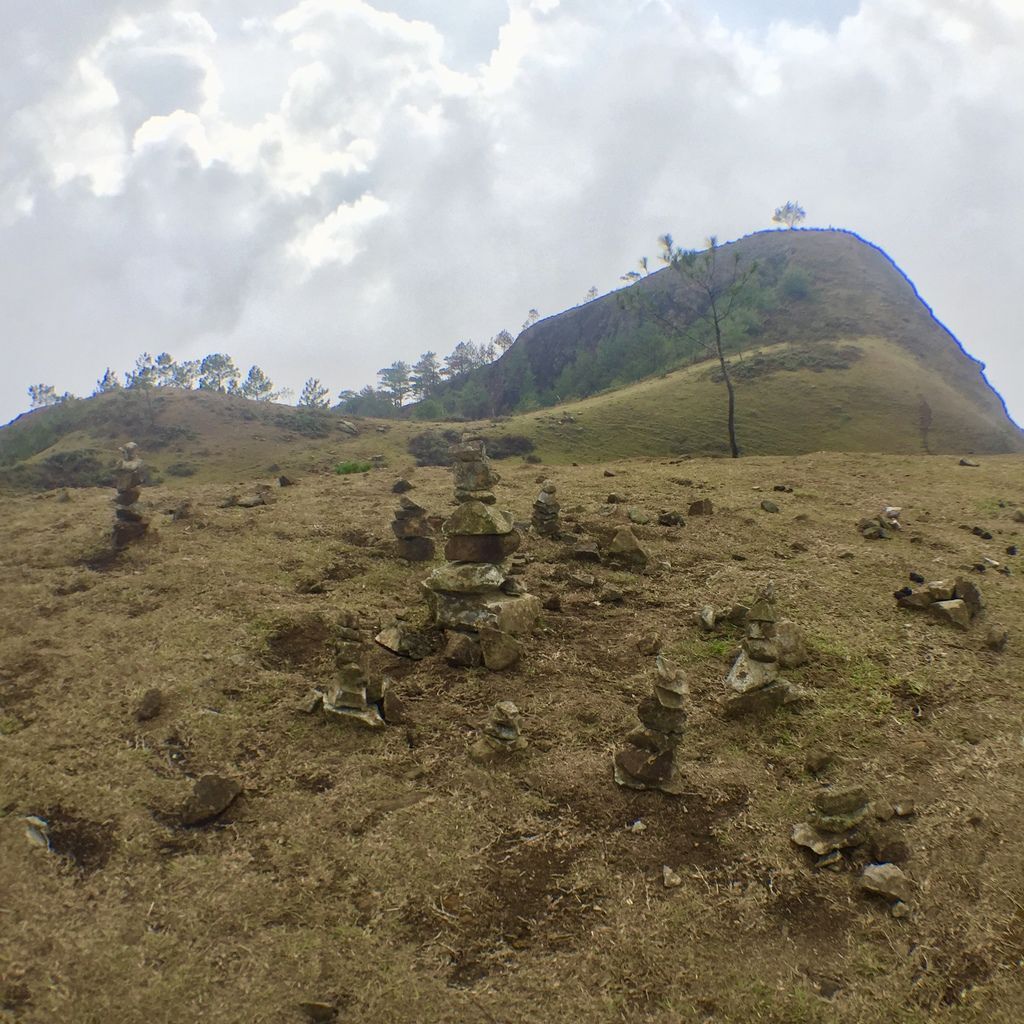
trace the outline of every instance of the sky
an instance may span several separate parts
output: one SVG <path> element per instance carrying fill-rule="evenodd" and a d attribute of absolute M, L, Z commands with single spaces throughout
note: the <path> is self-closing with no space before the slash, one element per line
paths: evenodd
<path fill-rule="evenodd" d="M 807 226 L 848 228 L 886 249 L 1003 395 L 1014 418 L 1024 424 L 1024 198 L 1024 2 L 1018 0 L 372 0 L 5 0 L 0 52 L 0 424 L 26 410 L 30 383 L 87 396 L 108 366 L 122 374 L 142 351 L 184 359 L 228 352 L 244 373 L 254 363 L 296 395 L 310 376 L 337 392 L 373 383 L 380 367 L 520 328 L 531 307 L 546 316 L 580 303 L 592 285 L 606 293 L 666 231 L 687 248 L 768 228 L 774 208 L 795 199 L 807 210 Z"/>

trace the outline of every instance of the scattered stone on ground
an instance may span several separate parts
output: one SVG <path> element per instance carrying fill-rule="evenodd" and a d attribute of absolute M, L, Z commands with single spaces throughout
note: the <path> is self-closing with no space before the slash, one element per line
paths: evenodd
<path fill-rule="evenodd" d="M 679 511 L 663 511 L 658 516 L 657 523 L 662 526 L 671 527 L 681 526 L 685 524 L 684 516 Z"/>
<path fill-rule="evenodd" d="M 893 805 L 893 809 L 895 816 L 903 818 L 913 816 L 916 812 L 916 803 L 913 799 L 907 798 L 896 799 Z"/>
<path fill-rule="evenodd" d="M 505 632 L 490 626 L 483 626 L 479 632 L 479 642 L 484 666 L 491 671 L 499 671 L 512 667 L 519 662 L 522 655 L 522 646 L 516 638 Z"/>
<path fill-rule="evenodd" d="M 521 734 L 521 719 L 518 707 L 512 701 L 501 701 L 493 706 L 488 721 L 483 730 L 483 734 L 470 748 L 470 758 L 479 763 L 484 764 L 504 759 L 528 747 L 528 742 Z"/>
<path fill-rule="evenodd" d="M 676 888 L 682 885 L 683 880 L 680 875 L 669 866 L 663 864 L 662 873 L 662 879 L 664 888 Z"/>
<path fill-rule="evenodd" d="M 483 658 L 480 641 L 478 635 L 454 631 L 450 631 L 447 635 L 448 639 L 444 654 L 445 660 L 454 667 L 466 668 L 479 667 L 483 662 Z"/>
<path fill-rule="evenodd" d="M 282 488 L 296 485 L 295 481 L 286 475 L 278 475 L 277 482 L 278 486 Z"/>
<path fill-rule="evenodd" d="M 978 462 L 970 460 L 966 458 L 961 458 L 959 461 L 959 466 L 964 467 L 977 468 L 981 465 Z"/>
<path fill-rule="evenodd" d="M 763 499 L 760 504 L 760 508 L 767 513 L 778 513 L 780 510 L 779 506 L 774 502 L 768 499 Z"/>
<path fill-rule="evenodd" d="M 571 556 L 578 561 L 594 563 L 600 563 L 602 559 L 597 541 L 588 539 L 579 541 L 572 549 Z"/>
<path fill-rule="evenodd" d="M 899 532 L 902 528 L 899 518 L 902 509 L 894 506 L 887 506 L 878 517 L 859 520 L 858 528 L 862 536 L 867 540 L 890 539 L 894 532 Z"/>
<path fill-rule="evenodd" d="M 659 654 L 662 648 L 663 642 L 661 636 L 656 633 L 645 634 L 638 638 L 636 645 L 639 653 L 646 656 L 653 656 Z"/>
<path fill-rule="evenodd" d="M 709 516 L 713 514 L 713 504 L 711 499 L 706 498 L 695 501 L 689 506 L 688 513 L 689 516 Z"/>
<path fill-rule="evenodd" d="M 112 537 L 114 550 L 121 550 L 134 541 L 141 539 L 148 531 L 149 523 L 143 514 L 139 502 L 141 487 L 146 481 L 145 465 L 138 455 L 138 445 L 132 441 L 119 448 L 122 457 L 118 464 L 115 476 L 115 518 Z"/>
<path fill-rule="evenodd" d="M 393 493 L 400 495 L 404 494 L 413 489 L 414 485 L 409 480 L 404 478 L 400 478 L 393 485 L 391 489 Z"/>
<path fill-rule="evenodd" d="M 382 629 L 374 638 L 376 643 L 392 653 L 416 661 L 421 660 L 433 654 L 443 646 L 444 641 L 439 631 L 432 629 L 417 629 L 399 622 Z"/>
<path fill-rule="evenodd" d="M 807 751 L 804 763 L 805 770 L 812 774 L 816 775 L 821 773 L 832 764 L 834 760 L 834 756 L 833 752 L 817 748 Z"/>
<path fill-rule="evenodd" d="M 531 521 L 534 530 L 540 537 L 557 538 L 561 535 L 561 526 L 559 518 L 560 505 L 556 497 L 556 486 L 551 480 L 544 480 L 533 506 Z"/>
<path fill-rule="evenodd" d="M 155 687 L 147 690 L 142 696 L 135 710 L 135 719 L 139 722 L 149 721 L 158 716 L 163 707 L 163 694 L 160 689 Z"/>
<path fill-rule="evenodd" d="M 650 560 L 650 556 L 630 527 L 623 527 L 617 531 L 605 553 L 606 559 L 610 562 L 631 569 L 644 569 Z"/>
<path fill-rule="evenodd" d="M 1024 508 L 1019 508 L 1015 510 L 1013 518 L 1015 522 L 1020 523 L 1024 523 Z"/>
<path fill-rule="evenodd" d="M 684 733 L 687 716 L 686 705 L 689 689 L 681 670 L 662 655 L 658 655 L 653 676 L 653 693 L 640 702 L 637 712 L 641 727 L 628 734 L 614 756 L 614 780 L 621 786 L 639 790 L 654 789 L 676 796 L 683 792 L 675 761 L 675 753 Z"/>
<path fill-rule="evenodd" d="M 556 612 L 562 612 L 562 603 L 561 596 L 557 594 L 553 594 L 544 599 L 542 606 L 544 610 Z"/>
<path fill-rule="evenodd" d="M 312 1024 L 330 1024 L 337 1019 L 338 1009 L 334 1004 L 326 1002 L 306 1000 L 299 1003 L 299 1008 Z"/>
<path fill-rule="evenodd" d="M 391 526 L 396 538 L 397 549 L 399 557 L 411 561 L 429 561 L 435 557 L 435 543 L 433 537 L 434 532 L 428 520 L 426 510 L 420 505 L 403 495 L 400 500 L 400 507 L 395 513 Z"/>
<path fill-rule="evenodd" d="M 211 774 L 200 778 L 194 785 L 193 791 L 186 801 L 180 814 L 180 821 L 183 826 L 190 827 L 201 825 L 212 821 L 221 815 L 242 792 L 242 786 L 235 780 Z"/>
<path fill-rule="evenodd" d="M 927 611 L 940 620 L 965 630 L 971 627 L 972 622 L 984 609 L 984 604 L 979 588 L 971 581 L 961 578 L 954 580 L 938 580 L 928 582 L 918 589 L 905 587 L 893 593 L 899 607 Z"/>
<path fill-rule="evenodd" d="M 626 499 L 624 496 L 618 493 L 610 493 L 605 500 L 609 504 L 618 504 L 625 503 Z"/>
<path fill-rule="evenodd" d="M 627 517 L 632 524 L 639 525 L 647 525 L 651 523 L 652 517 L 641 509 L 632 508 L 627 511 Z"/>
<path fill-rule="evenodd" d="M 997 625 L 992 625 L 989 629 L 987 633 L 985 642 L 987 647 L 993 651 L 1000 652 L 1005 649 L 1009 638 L 1008 632 L 1004 627 Z"/>
<path fill-rule="evenodd" d="M 747 613 L 746 620 L 746 634 L 741 644 L 741 649 L 726 679 L 726 685 L 729 691 L 724 700 L 725 715 L 729 718 L 770 710 L 798 701 L 804 694 L 799 688 L 779 675 L 780 653 L 772 587 L 764 589 Z M 787 658 L 790 666 L 803 663 L 798 659 L 807 657 L 795 629 L 790 622 L 784 632 Z"/>
<path fill-rule="evenodd" d="M 826 857 L 835 851 L 854 847 L 862 844 L 867 838 L 860 828 L 870 809 L 867 792 L 860 786 L 822 790 L 815 795 L 808 820 L 795 825 L 791 834 L 791 842 L 809 849 L 820 857 Z"/>
<path fill-rule="evenodd" d="M 906 904 L 912 899 L 914 890 L 912 881 L 897 865 L 889 863 L 866 865 L 860 878 L 860 886 L 868 894 L 877 895 L 894 902 Z"/>

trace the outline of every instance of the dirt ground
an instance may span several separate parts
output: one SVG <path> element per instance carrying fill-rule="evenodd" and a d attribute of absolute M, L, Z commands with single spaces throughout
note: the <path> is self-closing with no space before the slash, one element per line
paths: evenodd
<path fill-rule="evenodd" d="M 817 456 L 631 462 L 573 467 L 500 463 L 499 503 L 526 521 L 541 478 L 555 479 L 566 528 L 605 542 L 633 508 L 654 518 L 635 530 L 653 557 L 645 574 L 571 562 L 568 545 L 526 534 L 524 584 L 542 599 L 560 594 L 515 670 L 452 669 L 438 654 L 413 662 L 371 645 L 372 666 L 402 699 L 405 720 L 377 733 L 303 712 L 310 686 L 330 682 L 332 632 L 342 609 L 358 611 L 366 637 L 398 618 L 415 627 L 426 619 L 418 587 L 430 567 L 397 561 L 391 543 L 392 482 L 408 474 L 415 499 L 441 517 L 452 509 L 450 473 L 398 463 L 363 475 L 304 475 L 263 508 L 219 508 L 230 488 L 181 480 L 145 490 L 152 536 L 114 560 L 102 557 L 112 521 L 112 491 L 92 489 L 0 500 L 0 1021 L 9 1022 L 461 1022 L 587 1021 L 881 1024 L 940 1021 L 1014 1023 L 1024 1018 L 1024 563 L 1006 549 L 1024 545 L 1024 456 L 987 457 L 974 469 L 952 457 Z M 747 600 L 772 580 L 779 612 L 798 623 L 812 652 L 809 665 L 786 674 L 809 692 L 806 702 L 761 718 L 725 721 L 719 702 L 738 632 L 702 633 L 693 618 L 700 606 Z M 611 751 L 632 726 L 654 664 L 637 643 L 654 632 L 689 677 L 693 706 L 679 758 L 687 792 L 679 798 L 621 790 L 612 782 Z M 913 817 L 872 820 L 872 837 L 835 871 L 818 869 L 788 838 L 818 789 L 861 782 L 881 813 L 897 799 L 917 802 Z M 931 579 L 967 575 L 980 586 L 988 610 L 967 632 L 895 606 L 892 594 L 914 570 Z M 530 747 L 514 760 L 484 769 L 466 757 L 492 704 L 506 698 L 520 706 Z M 861 866 L 878 858 L 900 863 L 917 886 L 910 916 L 899 921 L 856 887 Z M 184 829 L 176 816 L 197 778 L 212 772 L 238 780 L 244 792 L 213 824 Z M 888 505 L 902 506 L 903 531 L 890 540 L 864 541 L 855 525 Z M 674 527 L 656 526 L 657 514 L 709 497 L 716 511 Z M 152 721 L 135 720 L 140 695 L 157 686 L 165 705 Z M 49 848 L 26 835 L 26 815 L 49 822 Z M 997 622 L 1011 633 L 1004 652 L 989 651 L 985 634 Z M 832 752 L 834 763 L 814 777 L 804 763 L 812 750 Z M 186 498 L 193 512 L 175 522 L 168 513 Z M 681 875 L 680 887 L 664 888 L 664 865 Z M 1012 572 L 974 570 L 987 556 Z"/>

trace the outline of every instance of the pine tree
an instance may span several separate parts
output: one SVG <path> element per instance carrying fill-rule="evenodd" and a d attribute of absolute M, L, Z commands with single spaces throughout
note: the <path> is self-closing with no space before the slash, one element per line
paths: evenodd
<path fill-rule="evenodd" d="M 103 376 L 97 381 L 96 386 L 93 392 L 93 396 L 121 389 L 121 384 L 116 372 L 112 371 L 110 367 L 107 367 Z"/>
<path fill-rule="evenodd" d="M 442 380 L 439 361 L 435 352 L 427 351 L 421 355 L 420 359 L 411 367 L 410 380 L 410 385 L 413 395 L 421 399 L 430 397 Z"/>
<path fill-rule="evenodd" d="M 318 378 L 308 378 L 304 384 L 298 402 L 298 407 L 313 409 L 327 409 L 329 405 L 328 396 L 330 391 L 321 384 Z"/>
<path fill-rule="evenodd" d="M 249 370 L 245 380 L 238 389 L 239 394 L 243 397 L 256 401 L 272 401 L 276 396 L 273 389 L 273 383 L 257 365 L 252 365 Z"/>

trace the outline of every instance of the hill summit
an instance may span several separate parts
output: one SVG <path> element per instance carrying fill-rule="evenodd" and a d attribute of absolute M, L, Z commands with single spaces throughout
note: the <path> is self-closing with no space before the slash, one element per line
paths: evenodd
<path fill-rule="evenodd" d="M 753 269 L 741 306 L 730 322 L 726 346 L 737 384 L 739 418 L 747 420 L 745 448 L 750 454 L 806 451 L 811 435 L 827 438 L 823 447 L 853 450 L 932 451 L 968 449 L 993 452 L 1021 450 L 1023 436 L 983 374 L 984 365 L 970 356 L 920 297 L 911 281 L 881 249 L 844 230 L 772 230 L 759 232 L 719 247 L 719 264 Z M 456 407 L 461 396 L 471 415 L 516 413 L 582 399 L 687 367 L 698 368 L 701 386 L 687 391 L 685 409 L 675 409 L 691 436 L 705 435 L 704 416 L 719 420 L 725 392 L 713 386 L 721 374 L 698 336 L 699 322 L 676 316 L 677 328 L 666 327 L 667 316 L 677 312 L 684 281 L 669 267 L 641 278 L 633 285 L 541 321 L 526 329 L 499 360 L 451 384 L 444 405 Z M 765 423 L 770 413 L 772 444 L 751 440 L 752 416 Z M 872 417 L 885 428 L 873 431 L 864 421 Z M 675 403 L 671 388 L 658 400 Z"/>

